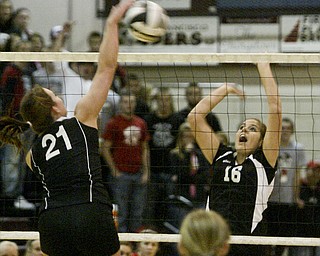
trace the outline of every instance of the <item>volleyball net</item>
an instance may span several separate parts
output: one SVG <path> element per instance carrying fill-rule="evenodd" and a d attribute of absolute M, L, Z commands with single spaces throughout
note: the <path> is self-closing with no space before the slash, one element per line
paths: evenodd
<path fill-rule="evenodd" d="M 266 122 L 267 110 L 266 99 L 255 64 L 259 62 L 269 62 L 278 85 L 282 102 L 283 116 L 291 119 L 294 123 L 294 139 L 303 145 L 305 156 L 304 166 L 300 166 L 301 179 L 307 179 L 307 163 L 320 159 L 320 65 L 320 54 L 314 54 L 179 54 L 119 53 L 119 65 L 128 74 L 135 74 L 143 88 L 143 96 L 151 111 L 156 109 L 155 95 L 162 88 L 168 88 L 173 102 L 174 111 L 177 112 L 187 107 L 186 90 L 190 83 L 197 83 L 202 91 L 202 97 L 208 94 L 223 83 L 228 82 L 238 84 L 244 91 L 246 95 L 245 101 L 231 95 L 216 107 L 214 112 L 220 123 L 222 132 L 226 137 L 228 143 L 233 144 L 236 131 L 239 125 L 245 118 L 254 116 Z M 82 97 L 86 90 L 83 81 L 69 73 L 62 72 L 62 77 L 48 70 L 48 63 L 59 63 L 63 70 L 63 63 L 93 63 L 97 61 L 98 57 L 97 53 L 12 53 L 0 52 L 0 58 L 2 62 L 31 62 L 40 64 L 43 68 L 43 72 L 34 79 L 39 83 L 43 82 L 43 86 L 50 88 L 56 78 L 62 81 L 61 93 L 67 106 L 72 99 L 68 96 Z M 159 200 L 170 213 L 157 220 L 157 215 L 145 214 L 146 222 L 162 226 L 158 234 L 120 233 L 120 240 L 127 241 L 153 241 L 169 243 L 175 243 L 179 241 L 179 225 L 183 217 L 188 211 L 205 205 L 205 196 L 195 201 L 176 191 Z M 24 211 L 15 211 L 13 216 L 10 211 L 10 199 L 2 197 L 1 215 L 0 240 L 23 240 L 36 239 L 39 235 L 33 224 L 29 231 L 24 225 L 20 230 L 18 225 L 13 226 L 3 224 L 9 218 L 25 217 Z M 315 237 L 301 237 L 298 231 L 296 237 L 260 237 L 232 236 L 231 243 L 240 244 L 253 244 L 299 246 L 320 246 L 320 239 Z M 302 228 L 320 225 L 317 221 L 317 216 L 308 220 L 296 217 L 296 226 Z M 201 189 L 204 196 L 208 190 L 210 177 L 206 175 L 196 187 Z M 123 87 L 120 76 L 114 86 L 115 92 Z M 310 206 L 311 202 L 305 202 L 314 213 L 317 209 L 317 202 Z M 72 81 L 80 86 L 73 91 L 68 90 Z M 158 198 L 152 197 L 146 202 L 157 203 Z M 35 212 L 29 213 L 27 217 L 36 220 Z M 314 194 L 309 199 L 317 199 L 318 191 L 314 190 Z M 39 200 L 39 198 L 28 198 L 30 202 Z M 164 166 L 168 165 L 169 159 L 164 159 Z M 2 158 L 2 164 L 9 159 Z M 296 172 L 289 167 L 288 172 Z M 1 179 L 2 188 L 5 182 Z M 101 134 L 104 126 L 100 126 Z M 190 184 L 176 184 L 177 186 Z M 99 116 L 103 118 L 104 112 Z M 33 186 L 28 186 L 31 191 Z M 107 184 L 113 183 L 107 180 Z"/>

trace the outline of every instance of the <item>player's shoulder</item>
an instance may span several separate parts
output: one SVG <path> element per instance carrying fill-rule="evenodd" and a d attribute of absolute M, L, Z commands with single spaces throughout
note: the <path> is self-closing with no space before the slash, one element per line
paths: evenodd
<path fill-rule="evenodd" d="M 219 159 L 217 158 L 232 157 L 234 158 L 236 153 L 236 151 L 230 146 L 225 145 L 221 143 L 220 142 L 216 158 Z"/>

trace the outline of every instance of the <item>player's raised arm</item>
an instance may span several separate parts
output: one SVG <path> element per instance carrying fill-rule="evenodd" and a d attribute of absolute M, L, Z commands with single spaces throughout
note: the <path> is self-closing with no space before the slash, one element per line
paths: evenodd
<path fill-rule="evenodd" d="M 191 111 L 188 116 L 188 121 L 190 125 L 197 143 L 202 151 L 207 160 L 208 160 L 211 164 L 213 160 L 219 147 L 220 141 L 218 137 L 207 122 L 206 119 L 207 114 L 213 109 L 229 94 L 236 94 L 243 98 L 244 92 L 238 89 L 237 89 L 236 85 L 231 83 L 225 83 L 215 90 L 209 95 L 202 99 Z"/>
<path fill-rule="evenodd" d="M 282 125 L 282 113 L 281 100 L 276 82 L 273 76 L 269 63 L 258 63 L 257 66 L 262 84 L 264 87 L 267 98 L 268 106 L 268 117 L 266 134 L 263 143 L 263 151 L 269 163 L 273 166 L 275 166 L 278 157 L 280 145 Z"/>
<path fill-rule="evenodd" d="M 105 23 L 104 34 L 102 42 L 99 51 L 98 67 L 89 91 L 78 103 L 75 110 L 75 115 L 79 120 L 85 124 L 93 127 L 97 127 L 97 117 L 107 97 L 109 89 L 112 83 L 117 65 L 118 52 L 119 48 L 118 28 L 118 24 L 122 19 L 125 13 L 134 1 L 132 0 L 122 0 L 119 4 L 113 7 Z"/>

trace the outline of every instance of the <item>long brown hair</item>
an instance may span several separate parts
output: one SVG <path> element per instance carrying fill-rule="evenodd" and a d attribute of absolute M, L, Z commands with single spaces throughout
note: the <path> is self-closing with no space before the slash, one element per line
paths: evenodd
<path fill-rule="evenodd" d="M 52 99 L 45 91 L 41 86 L 37 85 L 23 97 L 20 107 L 20 113 L 24 120 L 30 122 L 34 131 L 39 134 L 46 130 L 54 121 L 51 112 L 54 103 Z"/>
<path fill-rule="evenodd" d="M 54 121 L 51 115 L 51 111 L 54 104 L 52 99 L 44 90 L 40 85 L 36 85 L 33 89 L 26 93 L 22 100 L 20 104 L 20 113 L 24 121 L 22 121 L 6 116 L 0 117 L 0 141 L 3 143 L 15 145 L 17 148 L 21 149 L 22 145 L 20 135 L 31 127 L 38 134 L 39 134 L 46 130 Z"/>

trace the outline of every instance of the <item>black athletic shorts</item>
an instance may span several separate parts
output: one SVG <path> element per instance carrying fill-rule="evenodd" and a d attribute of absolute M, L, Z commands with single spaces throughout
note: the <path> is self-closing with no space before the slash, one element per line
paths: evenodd
<path fill-rule="evenodd" d="M 108 205 L 96 203 L 89 203 L 85 204 L 75 205 L 42 211 L 39 217 L 39 227 L 41 248 L 43 252 L 51 256 L 64 256 L 79 255 L 102 256 L 111 255 L 117 252 L 120 246 L 118 235 L 113 220 L 111 207 Z"/>

